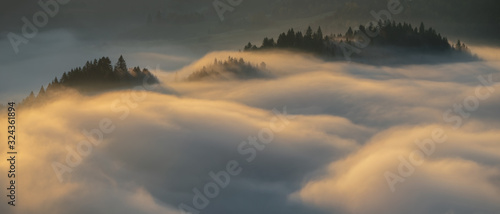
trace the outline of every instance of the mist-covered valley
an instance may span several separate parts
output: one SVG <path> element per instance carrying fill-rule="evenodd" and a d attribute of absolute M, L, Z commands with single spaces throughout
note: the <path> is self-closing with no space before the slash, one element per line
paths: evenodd
<path fill-rule="evenodd" d="M 21 205 L 13 209 L 2 203 L 1 209 L 13 213 L 182 213 L 181 204 L 203 213 L 254 213 L 258 212 L 327 213 L 492 213 L 498 211 L 499 170 L 498 137 L 500 96 L 498 60 L 487 56 L 495 50 L 485 49 L 483 61 L 432 65 L 380 66 L 343 62 L 327 62 L 310 55 L 287 52 L 249 53 L 223 51 L 211 53 L 182 68 L 170 71 L 151 69 L 162 84 L 139 86 L 132 90 L 116 90 L 89 96 L 70 90 L 59 93 L 54 100 L 21 110 L 18 125 L 22 142 L 19 146 L 20 156 L 19 200 Z M 194 82 L 185 80 L 193 71 L 230 56 L 244 59 L 255 64 L 264 62 L 272 78 L 207 80 Z M 226 187 L 219 186 L 215 197 L 196 198 L 196 189 L 203 195 L 205 186 L 215 180 L 209 174 L 223 171 L 229 161 L 236 161 L 240 173 L 230 177 Z M 437 138 L 443 142 L 429 143 L 425 140 Z M 409 168 L 400 167 L 402 163 L 410 164 Z M 387 177 L 387 171 L 398 177 Z M 0 177 L 2 183 L 8 182 L 5 177 Z"/>

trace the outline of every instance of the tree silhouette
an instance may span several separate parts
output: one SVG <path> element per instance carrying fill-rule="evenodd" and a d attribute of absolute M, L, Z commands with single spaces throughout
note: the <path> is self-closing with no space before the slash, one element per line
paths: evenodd
<path fill-rule="evenodd" d="M 299 31 L 294 31 L 294 29 L 290 29 L 286 32 L 279 34 L 276 44 L 272 38 L 265 38 L 259 48 L 249 42 L 244 49 L 246 51 L 253 51 L 273 48 L 286 49 L 292 49 L 307 52 L 311 52 L 319 55 L 334 56 L 343 54 L 343 47 L 347 46 L 354 47 L 361 43 L 366 41 L 370 47 L 378 47 L 373 49 L 364 50 L 364 52 L 379 51 L 383 48 L 391 49 L 396 48 L 401 48 L 407 50 L 402 53 L 434 53 L 457 52 L 469 53 L 468 49 L 463 43 L 451 45 L 447 38 L 438 33 L 432 28 L 426 29 L 424 23 L 420 23 L 420 28 L 415 28 L 409 22 L 397 23 L 394 21 L 384 21 L 380 20 L 377 25 L 371 23 L 368 27 L 361 25 L 356 31 L 350 26 L 344 36 L 341 34 L 326 36 L 325 37 L 320 26 L 317 31 L 313 33 L 312 28 L 308 27 L 305 34 Z M 366 40 L 369 34 L 368 30 L 371 32 L 377 32 L 377 36 Z M 365 54 L 367 55 L 377 55 L 376 54 Z"/>
<path fill-rule="evenodd" d="M 265 72 L 266 68 L 266 64 L 263 62 L 259 65 L 253 65 L 242 58 L 236 59 L 238 58 L 228 57 L 228 59 L 224 61 L 218 61 L 215 59 L 213 64 L 205 66 L 201 69 L 190 74 L 186 79 L 188 81 L 216 80 L 223 80 L 231 77 L 239 79 L 245 79 L 262 78 L 267 76 Z"/>
<path fill-rule="evenodd" d="M 423 22 L 421 22 L 419 29 L 419 33 L 421 34 L 425 33 L 425 27 Z"/>
<path fill-rule="evenodd" d="M 353 38 L 354 34 L 354 33 L 351 27 L 349 27 L 345 35 L 346 39 L 350 39 Z"/>
<path fill-rule="evenodd" d="M 266 37 L 266 39 L 265 37 L 262 44 L 262 48 L 272 48 L 276 45 L 274 41 L 274 39 L 270 38 L 272 39 L 270 39 Z"/>
<path fill-rule="evenodd" d="M 130 79 L 130 74 L 129 74 L 127 66 L 125 61 L 122 55 L 121 54 L 115 66 L 114 71 L 118 77 L 121 81 L 125 81 L 129 79 Z"/>
<path fill-rule="evenodd" d="M 315 38 L 313 39 L 321 41 L 323 40 L 323 35 L 321 27 L 318 27 L 318 29 L 315 35 Z"/>
<path fill-rule="evenodd" d="M 37 98 L 40 98 L 45 96 L 45 90 L 43 86 L 42 85 L 37 96 Z"/>
<path fill-rule="evenodd" d="M 23 105 L 32 105 L 34 102 L 36 98 L 33 91 L 31 91 L 31 92 L 28 97 L 27 97 L 24 99 L 23 100 L 21 103 Z"/>
<path fill-rule="evenodd" d="M 306 33 L 304 37 L 306 40 L 312 40 L 312 36 L 313 32 L 312 33 L 312 28 L 309 26 L 306 31 Z"/>
<path fill-rule="evenodd" d="M 129 87 L 142 84 L 145 82 L 149 84 L 155 84 L 159 82 L 157 78 L 147 69 L 140 69 L 140 67 L 135 67 L 129 72 L 123 56 L 120 56 L 114 68 L 113 67 L 111 61 L 108 57 L 103 57 L 99 59 L 95 59 L 91 61 L 87 61 L 84 66 L 71 69 L 69 72 L 64 72 L 60 79 L 56 78 L 48 84 L 46 89 L 42 86 L 36 98 L 33 93 L 23 101 L 23 105 L 33 104 L 35 99 L 39 103 L 38 101 L 53 96 L 55 91 L 66 88 L 73 88 L 83 93 L 92 93 L 110 89 L 125 87 Z"/>

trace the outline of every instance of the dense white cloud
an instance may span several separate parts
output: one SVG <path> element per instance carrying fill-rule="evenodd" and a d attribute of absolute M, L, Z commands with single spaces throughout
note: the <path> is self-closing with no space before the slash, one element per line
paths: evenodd
<path fill-rule="evenodd" d="M 434 147 L 435 153 L 414 158 L 420 163 L 422 157 L 423 163 L 411 166 L 414 170 L 407 177 L 401 176 L 403 180 L 394 184 L 395 192 L 391 191 L 389 183 L 385 176 L 386 171 L 402 176 L 400 170 L 410 171 L 400 165 L 405 162 L 399 160 L 400 156 L 411 165 L 412 152 L 421 150 L 414 141 L 430 138 L 432 130 L 440 127 L 435 125 L 422 127 L 396 127 L 383 132 L 374 137 L 372 141 L 363 148 L 344 160 L 332 163 L 329 167 L 330 175 L 310 182 L 294 196 L 316 205 L 333 209 L 341 207 L 348 213 L 445 213 L 448 209 L 455 210 L 455 213 L 493 213 L 499 209 L 500 185 L 499 180 L 500 176 L 498 151 L 491 151 L 491 146 L 496 145 L 499 138 L 498 131 L 482 131 L 474 127 L 468 127 L 458 131 L 446 128 L 444 132 L 448 139 L 442 144 L 436 143 Z"/>
<path fill-rule="evenodd" d="M 499 130 L 500 84 L 494 83 L 489 98 L 479 100 L 479 108 L 469 112 L 469 118 L 463 117 L 459 129 L 454 129 L 454 123 L 443 121 L 443 114 L 455 104 L 462 104 L 467 97 L 474 96 L 476 87 L 482 84 L 476 77 L 492 74 L 494 81 L 499 82 L 498 66 L 492 61 L 434 65 L 374 66 L 340 62 L 325 62 L 309 56 L 286 53 L 263 53 L 215 52 L 177 71 L 157 72 L 163 85 L 150 92 L 126 90 L 86 96 L 69 92 L 42 106 L 19 110 L 19 173 L 18 207 L 11 209 L 4 203 L 0 204 L 0 210 L 12 213 L 178 213 L 178 205 L 182 203 L 192 206 L 193 188 L 202 189 L 211 179 L 208 172 L 224 170 L 228 161 L 237 160 L 243 172 L 231 178 L 230 183 L 201 213 L 492 213 L 500 209 L 500 167 Z M 265 61 L 274 78 L 252 80 L 232 80 L 194 83 L 180 81 L 191 72 L 205 65 L 228 57 L 243 57 L 254 64 Z M 401 183 L 397 183 L 393 193 L 384 175 L 388 171 L 397 174 L 401 156 L 407 159 L 420 147 L 413 141 L 431 138 L 435 129 L 441 129 L 446 136 L 445 143 L 436 143 L 434 151 Z M 237 148 L 251 136 L 257 136 L 276 116 L 273 109 L 283 112 L 286 105 L 286 113 L 296 116 L 281 131 L 274 133 L 272 142 L 256 152 L 255 160 L 248 162 L 249 154 L 240 154 Z M 82 132 L 101 128 L 103 121 L 113 130 L 102 134 L 102 142 L 91 145 L 87 155 L 67 173 L 61 174 L 62 184 L 53 168 L 53 162 L 67 163 L 68 151 L 88 151 L 80 145 L 86 140 L 91 142 Z M 2 160 L 0 167 L 6 169 L 8 164 Z M 6 176 L 0 176 L 0 182 L 7 183 Z M 172 58 L 155 54 L 157 59 Z M 151 56 L 146 53 L 138 53 L 143 57 Z"/>

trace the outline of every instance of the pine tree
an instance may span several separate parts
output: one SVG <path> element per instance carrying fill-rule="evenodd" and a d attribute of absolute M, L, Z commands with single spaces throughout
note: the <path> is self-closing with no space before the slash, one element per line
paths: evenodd
<path fill-rule="evenodd" d="M 30 100 L 34 100 L 35 98 L 34 92 L 32 90 L 31 92 L 27 99 Z"/>
<path fill-rule="evenodd" d="M 281 33 L 278 38 L 277 42 L 277 46 L 280 47 L 287 47 L 288 42 L 287 41 L 287 37 L 285 33 Z"/>
<path fill-rule="evenodd" d="M 251 42 L 249 42 L 244 48 L 245 51 L 248 51 L 253 49 L 253 46 Z"/>
<path fill-rule="evenodd" d="M 297 47 L 301 48 L 303 47 L 303 43 L 304 37 L 301 31 L 298 31 L 295 36 L 295 41 L 294 46 Z"/>
<path fill-rule="evenodd" d="M 318 27 L 317 34 L 316 32 L 317 37 L 316 40 L 321 40 L 322 42 L 323 38 L 323 35 L 321 27 Z"/>
<path fill-rule="evenodd" d="M 354 33 L 351 27 L 349 27 L 347 33 L 346 31 L 345 37 L 348 39 L 353 38 L 354 34 Z"/>
<path fill-rule="evenodd" d="M 305 39 L 308 40 L 312 39 L 312 33 L 313 35 L 312 28 L 309 26 L 307 30 L 305 35 L 304 36 Z"/>
<path fill-rule="evenodd" d="M 286 38 L 286 43 L 288 47 L 293 47 L 295 43 L 296 37 L 295 33 L 293 29 L 294 28 L 290 29 L 287 33 Z"/>
<path fill-rule="evenodd" d="M 125 61 L 122 55 L 121 54 L 115 66 L 114 71 L 116 75 L 117 75 L 119 79 L 123 81 L 129 79 L 130 75 L 130 74 L 128 71 L 128 69 Z"/>
<path fill-rule="evenodd" d="M 459 51 L 463 50 L 462 49 L 462 45 L 460 40 L 458 40 L 455 46 L 455 50 L 456 49 Z"/>
<path fill-rule="evenodd" d="M 46 89 L 46 92 L 48 92 L 52 90 L 54 86 L 53 85 L 52 83 L 49 83 Z"/>
<path fill-rule="evenodd" d="M 45 96 L 45 90 L 43 86 L 41 86 L 39 93 L 38 92 L 37 98 L 40 98 Z"/>
<path fill-rule="evenodd" d="M 63 83 L 67 83 L 68 79 L 68 76 L 66 72 L 64 72 L 61 78 L 61 81 L 59 82 Z"/>
<path fill-rule="evenodd" d="M 28 97 L 23 100 L 22 103 L 26 105 L 29 105 L 33 103 L 36 98 L 33 91 L 32 90 Z"/>
<path fill-rule="evenodd" d="M 115 70 L 119 70 L 126 71 L 128 70 L 126 63 L 122 55 L 121 54 L 115 66 Z"/>
<path fill-rule="evenodd" d="M 423 22 L 421 22 L 419 29 L 419 33 L 422 34 L 426 33 L 425 32 L 425 27 Z"/>
<path fill-rule="evenodd" d="M 275 43 L 274 45 L 274 39 L 270 38 L 272 39 L 270 39 L 266 37 L 267 38 L 264 38 L 262 46 L 262 48 L 270 48 L 274 47 Z"/>

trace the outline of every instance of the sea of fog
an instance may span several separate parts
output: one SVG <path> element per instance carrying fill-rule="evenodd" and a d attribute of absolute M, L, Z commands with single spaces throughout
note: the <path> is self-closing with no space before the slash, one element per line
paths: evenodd
<path fill-rule="evenodd" d="M 151 66 L 151 71 L 161 79 L 161 85 L 139 87 L 133 90 L 112 91 L 90 96 L 68 90 L 46 104 L 18 111 L 19 152 L 18 207 L 12 209 L 5 203 L 0 203 L 0 213 L 182 213 L 182 209 L 197 213 L 329 213 L 446 214 L 495 213 L 500 209 L 500 65 L 498 50 L 492 48 L 472 47 L 484 61 L 461 63 L 387 66 L 376 66 L 345 62 L 326 62 L 312 56 L 282 52 L 272 53 L 212 52 L 201 56 L 140 51 L 131 56 L 129 65 Z M 265 62 L 272 77 L 263 79 L 190 82 L 182 81 L 190 73 L 218 59 L 223 60 L 230 56 L 241 57 L 253 63 Z M 42 57 L 15 65 L 36 70 L 36 62 L 43 63 Z M 156 60 L 170 61 L 176 66 L 157 66 Z M 0 161 L 0 168 L 8 169 L 7 161 Z M 0 176 L 0 183 L 7 183 L 7 176 Z M 60 74 L 53 72 L 47 81 Z M 3 64 L 3 70 L 13 65 Z M 54 70 L 62 67 L 54 64 Z M 62 57 L 63 53 L 51 56 Z"/>

